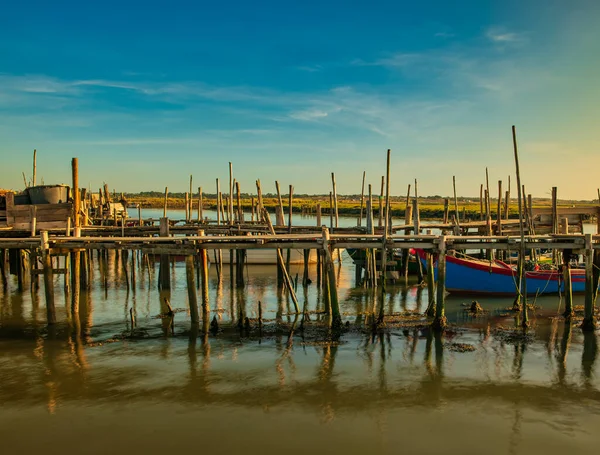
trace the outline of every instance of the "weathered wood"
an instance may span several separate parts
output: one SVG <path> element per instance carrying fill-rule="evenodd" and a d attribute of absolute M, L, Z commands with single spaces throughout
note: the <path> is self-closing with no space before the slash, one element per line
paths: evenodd
<path fill-rule="evenodd" d="M 527 295 L 523 293 L 524 278 L 523 280 L 525 250 L 524 245 L 524 234 L 522 190 L 519 163 L 518 150 L 515 125 L 512 125 L 512 133 L 514 154 L 518 193 L 518 207 L 519 225 L 520 237 L 519 252 L 517 270 L 517 296 L 515 300 L 516 306 L 521 305 L 522 309 L 522 319 L 521 323 L 524 328 L 529 327 L 527 301 Z"/>
<path fill-rule="evenodd" d="M 292 225 L 293 205 L 293 186 L 289 184 L 289 193 L 288 198 L 289 196 L 288 205 L 288 227 L 289 231 L 287 232 L 291 233 L 292 231 Z"/>
<path fill-rule="evenodd" d="M 551 208 L 552 212 L 552 233 L 554 234 L 558 233 L 558 221 L 557 200 L 557 187 L 552 187 L 552 200 L 551 204 L 552 204 Z"/>
<path fill-rule="evenodd" d="M 383 227 L 383 200 L 384 196 L 385 180 L 385 176 L 381 176 L 381 184 L 380 193 L 378 201 L 379 202 L 378 209 L 378 227 Z"/>
<path fill-rule="evenodd" d="M 331 308 L 331 327 L 337 327 L 341 326 L 341 318 L 338 299 L 335 271 L 329 245 L 329 230 L 325 227 L 323 227 L 323 251 L 325 255 L 327 274 L 327 280 L 329 289 L 329 293 L 328 295 Z"/>
<path fill-rule="evenodd" d="M 594 259 L 594 254 L 592 244 L 592 234 L 585 234 L 585 290 L 584 313 L 584 318 L 581 327 L 584 331 L 593 331 L 596 329 L 595 312 L 595 304 L 594 299 L 597 289 L 594 289 L 593 271 L 594 267 L 593 261 Z"/>
<path fill-rule="evenodd" d="M 502 182 L 500 179 L 498 182 L 498 191 L 497 212 L 496 234 L 497 235 L 502 235 Z"/>
<path fill-rule="evenodd" d="M 365 185 L 366 171 L 363 171 L 362 184 L 361 190 L 360 211 L 358 223 L 358 227 L 362 225 L 363 214 L 364 204 L 364 195 Z"/>
<path fill-rule="evenodd" d="M 166 218 L 167 216 L 168 195 L 168 187 L 165 187 L 164 198 L 163 214 L 163 218 Z"/>
<path fill-rule="evenodd" d="M 197 214 L 198 222 L 202 222 L 204 220 L 203 213 L 203 196 L 202 187 L 198 187 L 198 203 Z"/>
<path fill-rule="evenodd" d="M 416 179 L 415 180 L 415 197 L 413 201 L 413 220 L 414 230 L 413 232 L 417 235 L 421 234 L 420 217 L 418 197 L 418 183 Z"/>
<path fill-rule="evenodd" d="M 169 290 L 171 287 L 170 281 L 169 266 L 169 256 L 165 254 L 160 255 L 159 278 L 159 289 L 164 291 L 165 290 Z M 169 237 L 169 223 L 168 218 L 164 217 L 160 219 L 160 230 L 159 237 Z"/>
<path fill-rule="evenodd" d="M 190 313 L 191 323 L 199 323 L 200 321 L 197 298 L 195 279 L 194 268 L 194 263 L 193 256 L 187 255 L 185 260 L 186 266 L 186 279 L 188 294 L 188 298 Z"/>
<path fill-rule="evenodd" d="M 435 317 L 432 326 L 434 330 L 443 330 L 446 326 L 447 323 L 445 314 L 446 270 L 446 237 L 441 235 L 438 247 L 437 276 Z"/>
<path fill-rule="evenodd" d="M 71 253 L 71 311 L 75 318 L 79 311 L 80 295 L 80 291 L 81 287 L 80 283 L 81 275 L 81 254 L 79 250 L 76 250 Z M 72 237 L 77 238 L 81 237 L 81 228 L 75 226 Z"/>
<path fill-rule="evenodd" d="M 81 202 L 80 198 L 79 181 L 78 158 L 72 158 L 72 181 L 73 203 L 73 226 L 78 227 L 81 225 L 80 220 L 80 208 Z"/>
<path fill-rule="evenodd" d="M 335 214 L 335 226 L 336 228 L 340 225 L 339 224 L 338 201 L 337 196 L 335 173 L 331 173 L 333 192 L 333 198 Z"/>
<path fill-rule="evenodd" d="M 33 154 L 33 165 L 32 182 L 32 186 L 36 186 L 36 180 L 37 172 L 36 174 L 37 168 L 37 151 L 38 150 L 34 149 Z"/>
<path fill-rule="evenodd" d="M 200 258 L 199 262 L 201 281 L 202 279 L 202 304 L 203 316 L 205 319 L 207 314 L 210 310 L 209 303 L 209 277 L 208 273 L 209 271 L 208 258 L 207 249 L 201 249 L 198 254 Z M 202 230 L 199 230 L 197 234 L 199 237 L 203 237 L 206 233 Z"/>
<path fill-rule="evenodd" d="M 453 177 L 453 185 L 454 205 L 454 210 L 456 219 L 456 223 L 459 228 L 460 228 L 460 216 L 458 206 L 457 194 L 456 189 L 456 179 L 454 175 Z"/>
<path fill-rule="evenodd" d="M 434 257 L 432 252 L 427 252 L 427 278 L 428 300 L 428 306 L 425 313 L 427 317 L 434 317 L 436 312 L 435 301 L 435 290 Z"/>
<path fill-rule="evenodd" d="M 233 175 L 232 164 L 233 163 L 229 162 L 229 184 L 228 207 L 228 219 L 230 223 L 233 223 L 234 218 L 233 201 Z"/>
<path fill-rule="evenodd" d="M 387 151 L 386 178 L 386 190 L 385 199 L 386 197 L 385 203 L 386 207 L 385 212 L 385 237 L 391 233 L 390 230 L 391 221 L 390 216 L 391 211 L 390 202 L 390 175 L 391 155 L 391 151 L 389 148 Z M 385 249 L 384 254 L 385 256 Z"/>

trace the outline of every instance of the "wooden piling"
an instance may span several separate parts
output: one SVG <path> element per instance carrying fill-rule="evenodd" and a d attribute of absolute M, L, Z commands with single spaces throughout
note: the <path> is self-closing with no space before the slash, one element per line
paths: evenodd
<path fill-rule="evenodd" d="M 593 271 L 594 267 L 593 261 L 594 259 L 594 254 L 592 242 L 592 234 L 585 234 L 585 290 L 584 313 L 584 318 L 580 328 L 585 331 L 594 331 L 596 328 L 596 324 L 594 312 L 595 306 L 594 298 L 596 293 L 596 289 L 594 289 Z"/>
<path fill-rule="evenodd" d="M 330 238 L 329 231 L 325 226 L 322 231 L 323 243 L 323 250 L 326 259 L 327 279 L 329 291 L 328 297 L 331 308 L 331 327 L 341 327 L 341 318 L 338 299 L 335 271 L 329 245 Z"/>
<path fill-rule="evenodd" d="M 366 171 L 363 171 L 362 184 L 361 191 L 360 212 L 358 223 L 358 226 L 362 226 L 363 213 L 364 205 L 364 195 L 365 185 Z"/>
<path fill-rule="evenodd" d="M 202 187 L 198 187 L 198 207 L 197 211 L 198 211 L 197 215 L 198 221 L 199 223 L 203 221 L 203 196 Z"/>
<path fill-rule="evenodd" d="M 387 151 L 386 174 L 386 181 L 385 204 L 385 237 L 391 234 L 390 217 L 391 210 L 390 203 L 390 177 L 391 155 L 391 151 L 389 148 Z M 385 254 L 385 248 L 384 250 L 384 256 Z M 385 273 L 385 269 L 383 272 Z"/>
<path fill-rule="evenodd" d="M 335 173 L 332 172 L 331 175 L 332 179 L 333 195 L 334 206 L 335 212 L 335 226 L 336 228 L 340 225 L 339 224 L 338 201 L 337 196 Z"/>
<path fill-rule="evenodd" d="M 383 206 L 385 182 L 385 176 L 381 176 L 381 184 L 380 193 L 378 201 L 379 205 L 378 206 L 378 226 L 379 228 L 383 227 L 383 217 L 384 219 L 383 212 Z"/>
<path fill-rule="evenodd" d="M 420 216 L 418 200 L 418 183 L 416 178 L 415 180 L 415 197 L 413 203 L 413 215 L 414 231 L 413 231 L 415 235 L 420 235 L 421 230 L 420 223 Z"/>
<path fill-rule="evenodd" d="M 502 182 L 500 179 L 498 182 L 498 191 L 497 212 L 497 220 L 496 235 L 502 235 L 502 201 Z"/>
<path fill-rule="evenodd" d="M 160 257 L 159 280 L 159 289 L 164 290 L 162 291 L 171 289 L 170 281 L 169 266 L 169 255 L 161 254 Z M 164 217 L 160 219 L 159 236 L 162 237 L 169 237 L 169 222 L 168 218 Z"/>
<path fill-rule="evenodd" d="M 431 317 L 435 316 L 436 310 L 435 301 L 436 303 L 435 294 L 435 285 L 434 262 L 434 254 L 430 251 L 426 253 L 427 261 L 427 278 L 428 300 L 428 306 L 426 312 L 425 311 L 426 316 Z M 418 257 L 417 260 L 421 260 Z"/>
<path fill-rule="evenodd" d="M 432 324 L 432 328 L 437 331 L 445 329 L 447 323 L 445 313 L 446 269 L 446 236 L 441 236 L 438 247 L 438 255 L 436 299 L 435 316 Z"/>
<path fill-rule="evenodd" d="M 72 284 L 71 295 L 71 311 L 75 318 L 79 311 L 80 291 L 80 277 L 81 279 L 80 271 L 81 261 L 80 252 L 81 251 L 77 250 L 72 253 L 71 260 L 71 280 Z M 73 236 L 77 238 L 81 236 L 81 228 L 75 226 Z"/>
<path fill-rule="evenodd" d="M 289 190 L 288 211 L 288 233 L 292 234 L 292 224 L 293 204 L 293 186 L 289 184 Z"/>
<path fill-rule="evenodd" d="M 168 195 L 168 187 L 165 187 L 164 198 L 163 214 L 163 218 L 165 218 L 167 217 L 167 213 Z"/>
<path fill-rule="evenodd" d="M 456 187 L 456 179 L 454 175 L 453 177 L 453 185 L 454 205 L 454 209 L 456 220 L 456 224 L 459 229 L 460 227 L 460 216 L 458 206 L 457 196 Z"/>
<path fill-rule="evenodd" d="M 185 260 L 186 264 L 186 278 L 191 321 L 193 323 L 199 323 L 200 321 L 198 307 L 196 288 L 195 280 L 194 267 L 194 261 L 193 256 L 187 255 Z"/>
<path fill-rule="evenodd" d="M 515 126 L 513 124 L 512 129 L 512 133 L 514 154 L 518 193 L 518 207 L 519 225 L 520 237 L 519 252 L 517 270 L 517 296 L 515 300 L 516 306 L 521 305 L 522 309 L 522 319 L 521 323 L 524 329 L 529 326 L 527 302 L 527 296 L 523 294 L 524 276 L 524 258 L 525 254 L 524 243 L 523 206 L 523 200 L 519 163 L 518 151 Z"/>
<path fill-rule="evenodd" d="M 202 284 L 202 303 L 203 317 L 210 311 L 209 304 L 209 291 L 208 258 L 207 249 L 201 248 L 199 252 L 200 259 L 199 262 L 200 272 Z M 198 237 L 203 237 L 206 233 L 202 230 L 198 230 Z"/>

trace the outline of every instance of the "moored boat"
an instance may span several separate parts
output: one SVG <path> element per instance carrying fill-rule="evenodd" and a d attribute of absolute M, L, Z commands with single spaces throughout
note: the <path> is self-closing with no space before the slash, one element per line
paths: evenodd
<path fill-rule="evenodd" d="M 500 261 L 486 261 L 447 255 L 446 260 L 446 290 L 451 293 L 463 294 L 492 295 L 515 295 L 518 287 L 518 279 L 516 267 Z M 561 270 L 536 270 L 524 272 L 525 282 L 522 290 L 529 295 L 554 294 L 564 291 L 564 280 Z M 585 291 L 585 271 L 580 269 L 571 269 L 572 293 L 580 293 Z M 420 260 L 425 264 L 425 255 L 423 251 L 419 251 Z M 435 274 L 437 280 L 437 261 L 435 267 Z"/>

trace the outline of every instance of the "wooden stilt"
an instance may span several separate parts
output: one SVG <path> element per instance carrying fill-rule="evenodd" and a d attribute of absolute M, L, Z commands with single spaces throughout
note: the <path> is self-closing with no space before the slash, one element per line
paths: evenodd
<path fill-rule="evenodd" d="M 54 297 L 53 269 L 48 240 L 48 234 L 45 230 L 40 233 L 41 245 L 41 249 L 43 265 L 44 283 L 46 304 L 47 316 L 47 323 L 51 325 L 56 323 L 56 315 Z"/>
<path fill-rule="evenodd" d="M 437 331 L 442 330 L 446 327 L 445 306 L 445 293 L 446 287 L 445 283 L 446 275 L 446 236 L 441 236 L 438 247 L 438 255 L 437 280 L 435 316 L 432 326 L 432 328 Z"/>
<path fill-rule="evenodd" d="M 186 279 L 188 294 L 188 299 L 190 311 L 191 323 L 199 323 L 200 321 L 199 315 L 196 289 L 194 269 L 194 258 L 190 255 L 186 255 Z"/>

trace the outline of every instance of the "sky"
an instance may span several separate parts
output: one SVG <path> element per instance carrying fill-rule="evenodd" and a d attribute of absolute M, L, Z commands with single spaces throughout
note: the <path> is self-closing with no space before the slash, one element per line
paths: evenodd
<path fill-rule="evenodd" d="M 38 150 L 38 183 L 70 183 L 70 158 L 79 157 L 80 185 L 96 189 L 105 182 L 118 191 L 131 192 L 154 190 L 186 191 L 191 173 L 195 186 L 213 192 L 217 176 L 227 187 L 229 162 L 243 192 L 254 192 L 256 178 L 261 180 L 264 192 L 274 192 L 277 179 L 285 189 L 291 183 L 296 194 L 329 193 L 332 172 L 336 173 L 338 194 L 360 194 L 363 170 L 377 194 L 386 168 L 386 150 L 391 149 L 391 192 L 396 195 L 406 194 L 407 185 L 418 179 L 419 195 L 452 195 L 452 176 L 456 176 L 458 195 L 477 196 L 488 166 L 493 196 L 499 180 L 512 179 L 512 193 L 516 194 L 511 125 L 516 125 L 523 183 L 534 196 L 549 197 L 552 186 L 558 186 L 559 198 L 595 199 L 600 182 L 600 2 L 595 0 L 415 1 L 177 1 L 34 1 L 1 3 L 0 15 L 0 188 L 23 189 L 22 171 L 30 179 L 33 148 Z"/>

